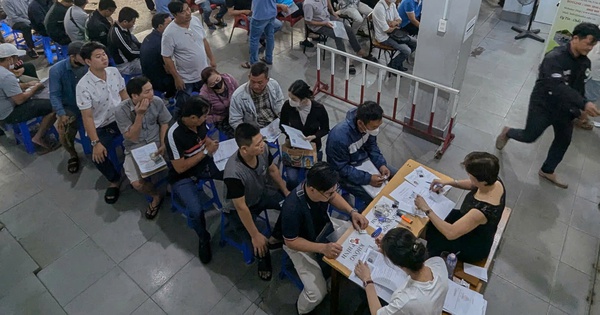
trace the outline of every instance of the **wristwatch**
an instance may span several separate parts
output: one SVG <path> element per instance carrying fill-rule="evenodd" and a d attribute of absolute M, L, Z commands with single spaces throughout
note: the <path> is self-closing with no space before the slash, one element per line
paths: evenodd
<path fill-rule="evenodd" d="M 366 280 L 368 281 L 365 281 L 363 286 L 366 288 L 369 284 L 373 284 L 375 283 L 371 280 Z"/>
<path fill-rule="evenodd" d="M 92 147 L 93 147 L 101 141 L 97 140 L 92 140 L 90 143 Z"/>

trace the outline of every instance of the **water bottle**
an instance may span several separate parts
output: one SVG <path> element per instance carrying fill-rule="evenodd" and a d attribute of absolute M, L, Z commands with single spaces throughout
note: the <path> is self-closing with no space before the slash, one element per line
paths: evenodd
<path fill-rule="evenodd" d="M 446 259 L 446 263 L 448 271 L 448 276 L 450 280 L 452 280 L 454 271 L 457 264 L 457 258 L 455 254 L 453 253 L 449 253 Z"/>

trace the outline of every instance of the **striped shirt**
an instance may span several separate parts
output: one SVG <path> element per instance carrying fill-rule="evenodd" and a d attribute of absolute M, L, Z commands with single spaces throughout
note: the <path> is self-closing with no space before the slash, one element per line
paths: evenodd
<path fill-rule="evenodd" d="M 168 129 L 165 144 L 170 160 L 186 159 L 204 151 L 206 146 L 207 132 L 206 124 L 204 123 L 196 129 L 196 133 L 187 127 L 179 120 Z M 180 180 L 193 177 L 197 177 L 205 170 L 208 159 L 205 157 L 199 163 L 182 173 L 177 173 L 172 167 L 169 172 L 169 183 L 174 183 Z"/>

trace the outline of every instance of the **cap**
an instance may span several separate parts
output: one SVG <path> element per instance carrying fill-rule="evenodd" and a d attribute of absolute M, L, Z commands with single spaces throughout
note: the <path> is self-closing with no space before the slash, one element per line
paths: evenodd
<path fill-rule="evenodd" d="M 24 50 L 20 50 L 16 48 L 17 47 L 12 44 L 8 43 L 4 43 L 0 44 L 0 58 L 5 58 L 13 56 L 24 56 L 26 52 Z"/>
<path fill-rule="evenodd" d="M 83 41 L 72 41 L 68 46 L 68 47 L 67 51 L 68 55 L 75 55 L 79 54 L 84 43 Z"/>

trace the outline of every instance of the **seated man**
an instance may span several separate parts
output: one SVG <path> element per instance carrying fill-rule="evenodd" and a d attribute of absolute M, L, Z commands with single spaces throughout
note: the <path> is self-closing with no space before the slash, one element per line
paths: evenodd
<path fill-rule="evenodd" d="M 380 0 L 376 5 L 373 11 L 373 22 L 375 34 L 375 39 L 380 43 L 392 47 L 398 51 L 398 55 L 392 59 L 388 65 L 391 68 L 402 71 L 409 70 L 403 66 L 403 63 L 416 48 L 417 40 L 405 34 L 402 38 L 396 38 L 389 35 L 397 30 L 402 21 L 398 15 L 395 4 L 393 0 Z"/>
<path fill-rule="evenodd" d="M 130 79 L 126 86 L 126 89 L 130 99 L 123 101 L 116 110 L 115 117 L 118 127 L 124 138 L 125 157 L 123 166 L 125 174 L 134 188 L 141 193 L 153 197 L 145 213 L 145 217 L 151 220 L 156 216 L 163 200 L 163 196 L 159 193 L 153 183 L 143 179 L 130 151 L 145 145 L 154 142 L 158 149 L 156 155 L 163 155 L 165 151 L 165 136 L 169 127 L 168 123 L 171 119 L 171 115 L 164 104 L 161 98 L 154 96 L 151 82 L 145 77 L 141 76 Z"/>
<path fill-rule="evenodd" d="M 9 70 L 13 67 L 17 57 L 25 55 L 25 51 L 17 49 L 14 45 L 7 43 L 4 43 L 0 45 L 0 122 L 9 124 L 13 124 L 27 121 L 37 117 L 44 116 L 37 132 L 32 138 L 32 142 L 42 148 L 41 154 L 47 153 L 59 147 L 58 146 L 47 144 L 43 139 L 44 136 L 55 121 L 55 116 L 49 99 L 33 98 L 34 94 L 45 87 L 42 83 L 36 80 L 28 83 L 20 83 L 13 73 Z"/>
<path fill-rule="evenodd" d="M 58 119 L 57 127 L 61 144 L 70 156 L 67 163 L 67 169 L 69 173 L 74 173 L 78 172 L 80 165 L 78 155 L 74 147 L 74 140 L 79 128 L 77 117 L 81 115 L 77 106 L 76 95 L 76 87 L 79 81 L 89 69 L 80 55 L 81 47 L 85 44 L 81 41 L 74 41 L 69 44 L 67 53 L 69 58 L 59 61 L 50 68 L 49 75 L 50 101 Z"/>
<path fill-rule="evenodd" d="M 346 120 L 339 123 L 330 131 L 327 141 L 326 150 L 327 160 L 340 174 L 341 178 L 340 183 L 343 188 L 356 197 L 363 201 L 367 206 L 374 198 L 361 186 L 368 185 L 379 187 L 387 180 L 392 178 L 397 170 L 388 168 L 387 163 L 377 144 L 377 136 L 382 123 L 383 109 L 376 103 L 372 101 L 366 101 L 355 109 L 349 111 L 346 116 Z M 374 175 L 356 168 L 367 160 L 371 161 L 381 174 Z"/>
<path fill-rule="evenodd" d="M 122 74 L 127 75 L 141 74 L 142 72 L 140 61 L 140 47 L 141 45 L 135 36 L 131 32 L 133 29 L 139 15 L 137 11 L 129 7 L 123 7 L 119 13 L 117 23 L 113 24 L 108 35 L 108 47 L 110 56 L 112 57 L 116 65 L 116 67 Z"/>
<path fill-rule="evenodd" d="M 165 93 L 167 98 L 175 95 L 176 91 L 174 80 L 172 76 L 167 71 L 161 53 L 161 45 L 162 35 L 166 27 L 171 23 L 172 19 L 168 13 L 158 13 L 153 16 L 151 21 L 153 29 L 151 33 L 146 36 L 140 47 L 140 60 L 142 72 L 150 81 L 152 83 L 153 89 Z"/>
<path fill-rule="evenodd" d="M 233 94 L 231 98 L 229 112 L 229 123 L 234 130 L 242 123 L 249 123 L 260 128 L 263 128 L 279 117 L 284 100 L 283 93 L 279 84 L 276 80 L 269 78 L 269 69 L 266 64 L 259 62 L 251 66 L 249 77 L 249 82 L 240 85 Z"/>
<path fill-rule="evenodd" d="M 31 27 L 41 36 L 49 36 L 44 25 L 44 20 L 46 15 L 53 3 L 53 0 L 34 0 L 29 3 L 28 10 L 28 17 L 31 23 Z"/>
<path fill-rule="evenodd" d="M 203 198 L 197 187 L 198 181 L 203 178 L 223 179 L 223 173 L 217 169 L 212 157 L 218 148 L 218 143 L 207 136 L 206 119 L 210 109 L 210 104 L 200 96 L 192 96 L 181 107 L 180 118 L 169 129 L 167 133 L 166 146 L 168 154 L 172 164 L 168 179 L 174 195 L 188 211 L 188 219 L 199 238 L 199 246 L 198 253 L 200 261 L 204 264 L 210 263 L 212 256 L 210 241 L 211 236 L 206 229 L 206 222 L 202 202 Z"/>
<path fill-rule="evenodd" d="M 5 22 L 14 30 L 21 32 L 25 41 L 27 48 L 27 55 L 34 59 L 39 57 L 35 49 L 35 44 L 33 40 L 31 21 L 29 20 L 28 13 L 28 1 L 22 0 L 3 0 L 1 3 L 2 8 L 6 14 Z"/>
<path fill-rule="evenodd" d="M 422 7 L 422 0 L 403 0 L 398 7 L 398 12 L 402 22 L 400 26 L 402 30 L 406 31 L 409 35 L 413 36 L 418 35 L 419 28 L 420 24 L 421 13 Z"/>
<path fill-rule="evenodd" d="M 359 0 L 338 0 L 338 10 L 336 13 L 339 15 L 344 15 L 348 17 L 352 20 L 352 29 L 353 33 L 366 37 L 368 37 L 368 26 L 365 19 L 371 12 L 373 9 L 368 5 L 364 3 Z"/>
<path fill-rule="evenodd" d="M 121 135 L 116 122 L 114 112 L 122 101 L 129 98 L 125 89 L 124 79 L 115 67 L 108 67 L 108 57 L 105 46 L 97 42 L 88 42 L 81 47 L 80 55 L 89 68 L 88 72 L 82 77 L 76 87 L 76 95 L 77 105 L 81 112 L 83 122 L 86 133 L 91 141 L 92 151 L 92 160 L 98 169 L 106 178 L 109 182 L 109 186 L 105 193 L 104 199 L 106 203 L 113 204 L 118 200 L 120 193 L 121 176 L 117 165 L 113 165 L 108 156 L 107 148 L 112 147 L 113 140 Z"/>
<path fill-rule="evenodd" d="M 65 30 L 64 21 L 67 11 L 73 4 L 73 0 L 62 0 L 54 3 L 47 13 L 45 17 L 44 24 L 50 38 L 57 44 L 64 46 L 68 45 L 71 41 Z"/>
<path fill-rule="evenodd" d="M 253 252 L 258 261 L 258 275 L 262 280 L 270 281 L 272 272 L 271 259 L 269 249 L 281 244 L 281 216 L 278 218 L 269 241 L 258 229 L 254 221 L 259 214 L 268 209 L 281 210 L 281 201 L 289 194 L 278 167 L 273 163 L 273 158 L 264 142 L 259 128 L 247 123 L 242 123 L 236 128 L 235 139 L 239 149 L 227 161 L 224 172 L 224 180 L 227 191 L 226 195 L 227 203 L 224 208 L 235 230 L 243 230 L 243 241 L 253 248 Z M 278 192 L 268 185 L 269 177 L 279 190 Z"/>
<path fill-rule="evenodd" d="M 86 26 L 87 32 L 88 37 L 90 41 L 96 41 L 106 46 L 108 45 L 108 34 L 110 30 L 111 26 L 113 22 L 111 16 L 116 10 L 117 6 L 114 0 L 100 0 L 98 4 L 98 8 L 91 13 Z"/>
<path fill-rule="evenodd" d="M 337 191 L 338 173 L 325 162 L 319 162 L 308 171 L 306 181 L 293 190 L 286 198 L 281 211 L 282 232 L 285 243 L 284 249 L 289 256 L 303 284 L 303 289 L 298 298 L 296 306 L 299 314 L 310 314 L 322 301 L 327 293 L 326 273 L 322 272 L 330 268 L 322 262 L 322 256 L 335 260 L 343 249 L 338 243 L 327 241 L 326 236 L 333 232 L 327 211 L 330 205 L 341 211 L 347 212 L 350 216 L 355 229 L 366 229 L 369 223 L 367 219 L 350 206 Z"/>
<path fill-rule="evenodd" d="M 216 30 L 216 26 L 223 27 L 227 26 L 227 23 L 224 22 L 223 18 L 228 11 L 225 0 L 204 0 L 197 5 L 202 9 L 203 15 L 203 19 L 206 24 L 210 30 Z M 215 17 L 218 23 L 212 23 L 211 18 L 212 10 L 211 5 L 213 4 L 219 6 L 219 10 Z"/>
<path fill-rule="evenodd" d="M 85 11 L 85 6 L 88 4 L 88 0 L 74 0 L 74 5 L 68 9 L 66 14 L 64 18 L 64 24 L 65 30 L 70 39 L 73 41 L 79 40 L 80 41 L 86 41 L 86 31 L 85 26 L 88 19 L 88 15 Z"/>
<path fill-rule="evenodd" d="M 344 40 L 340 37 L 336 36 L 333 29 L 333 22 L 339 21 L 339 22 L 343 23 L 338 16 L 333 10 L 330 0 L 307 0 L 303 2 L 304 17 L 305 21 L 308 25 L 309 29 L 314 32 L 334 39 L 338 50 L 345 52 L 345 47 Z M 377 59 L 370 55 L 364 50 L 363 50 L 354 33 L 348 25 L 344 24 L 345 30 L 351 46 L 357 55 L 374 62 L 377 62 Z M 350 65 L 349 73 L 352 75 L 356 74 L 356 70 L 353 64 Z M 333 18 L 330 17 L 329 11 L 333 12 Z"/>

